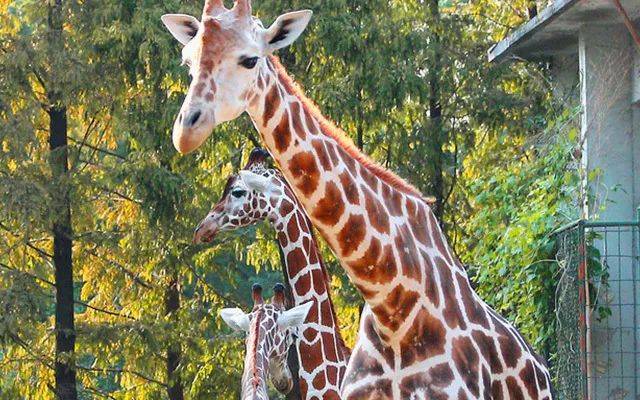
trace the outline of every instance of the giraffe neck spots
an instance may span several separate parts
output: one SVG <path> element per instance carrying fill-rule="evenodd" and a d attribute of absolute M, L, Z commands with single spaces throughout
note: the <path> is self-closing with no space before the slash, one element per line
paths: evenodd
<path fill-rule="evenodd" d="M 294 194 L 283 180 L 284 189 L 282 197 L 279 201 L 279 210 L 274 210 L 276 214 L 274 226 L 278 232 L 278 239 L 282 249 L 292 293 L 297 304 L 311 298 L 315 303 L 307 317 L 305 326 L 298 345 L 300 354 L 305 354 L 300 360 L 300 374 L 301 394 L 310 398 L 320 395 L 323 399 L 338 398 L 339 388 L 345 371 L 348 354 L 344 356 L 346 347 L 341 336 L 329 290 L 329 279 L 320 255 L 319 249 L 313 233 L 311 224 Z"/>
<path fill-rule="evenodd" d="M 496 316 L 473 292 L 465 271 L 451 250 L 430 208 L 430 202 L 398 178 L 374 164 L 352 146 L 330 122 L 323 118 L 279 67 L 271 65 L 272 85 L 265 88 L 261 107 L 250 112 L 266 143 L 307 214 L 333 250 L 369 306 L 343 387 L 343 398 L 409 398 L 413 396 L 446 399 L 453 394 L 462 399 L 486 397 L 550 399 L 549 373 L 514 328 Z M 300 352 L 314 354 L 318 345 L 313 342 L 300 345 Z M 310 289 L 312 284 L 303 278 L 300 289 Z M 291 254 L 292 260 L 301 256 L 295 249 Z M 320 361 L 311 357 L 309 367 Z"/>

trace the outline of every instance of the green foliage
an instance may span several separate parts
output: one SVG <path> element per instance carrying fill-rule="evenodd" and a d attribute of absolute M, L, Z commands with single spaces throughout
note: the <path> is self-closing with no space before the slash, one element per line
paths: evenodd
<path fill-rule="evenodd" d="M 535 347 L 548 356 L 555 347 L 555 326 L 554 301 L 558 270 L 555 259 L 556 239 L 550 233 L 563 224 L 577 218 L 579 177 L 576 163 L 572 156 L 577 145 L 575 138 L 575 113 L 566 113 L 549 125 L 548 129 L 536 143 L 525 142 L 517 148 L 506 150 L 503 142 L 478 144 L 476 153 L 479 158 L 491 153 L 491 164 L 482 164 L 486 175 L 480 177 L 470 174 L 469 196 L 470 206 L 474 211 L 469 219 L 461 223 L 461 228 L 466 234 L 461 245 L 464 262 L 470 266 L 469 271 L 481 297 L 518 326 Z M 477 167 L 479 161 L 471 157 L 466 161 Z"/>

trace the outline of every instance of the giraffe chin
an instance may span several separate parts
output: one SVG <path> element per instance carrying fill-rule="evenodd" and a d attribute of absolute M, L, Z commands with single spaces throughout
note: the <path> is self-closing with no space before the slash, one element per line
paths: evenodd
<path fill-rule="evenodd" d="M 216 123 L 205 123 L 198 125 L 200 126 L 188 127 L 184 126 L 176 121 L 172 134 L 172 141 L 175 148 L 179 153 L 184 155 L 192 152 L 198 149 L 211 134 L 216 126 Z"/>
<path fill-rule="evenodd" d="M 193 239 L 193 243 L 196 244 L 212 243 L 218 232 L 216 229 L 212 230 L 208 229 L 200 229 L 200 228 L 195 231 Z"/>

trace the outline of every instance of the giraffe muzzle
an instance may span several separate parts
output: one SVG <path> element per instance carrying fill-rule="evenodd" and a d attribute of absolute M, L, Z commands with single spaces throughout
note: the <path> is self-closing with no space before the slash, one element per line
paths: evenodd
<path fill-rule="evenodd" d="M 185 154 L 189 153 L 195 150 L 209 137 L 216 125 L 214 116 L 212 112 L 199 108 L 187 109 L 180 112 L 174 123 L 172 138 L 173 143 L 175 147 L 180 153 Z"/>
<path fill-rule="evenodd" d="M 194 231 L 193 242 L 194 244 L 211 243 L 214 239 L 218 231 L 217 226 L 211 218 L 207 217 L 198 226 Z"/>

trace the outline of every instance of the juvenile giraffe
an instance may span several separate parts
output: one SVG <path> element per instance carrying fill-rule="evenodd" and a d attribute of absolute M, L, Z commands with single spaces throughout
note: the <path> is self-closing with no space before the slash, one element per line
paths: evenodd
<path fill-rule="evenodd" d="M 297 343 L 298 355 L 300 363 L 299 376 L 301 399 L 339 399 L 340 385 L 345 373 L 350 352 L 343 342 L 330 294 L 329 279 L 314 236 L 311 223 L 290 188 L 278 170 L 268 168 L 269 153 L 261 149 L 255 149 L 251 154 L 248 162 L 239 175 L 233 175 L 228 179 L 222 197 L 196 229 L 194 239 L 195 243 L 212 241 L 217 233 L 251 225 L 267 219 L 275 229 L 285 262 L 285 270 L 296 306 L 312 301 L 313 305 Z M 243 178 L 242 174 L 247 171 L 266 178 L 269 186 L 264 186 L 262 181 L 251 180 L 253 175 Z"/>
<path fill-rule="evenodd" d="M 310 304 L 304 304 L 285 311 L 285 301 L 284 286 L 278 283 L 274 288 L 274 295 L 271 303 L 265 303 L 262 297 L 262 288 L 257 284 L 252 287 L 252 294 L 254 305 L 252 312 L 248 314 L 237 308 L 222 309 L 220 314 L 225 323 L 235 330 L 247 332 L 246 343 L 246 351 L 242 381 L 241 400 L 268 400 L 267 380 L 270 379 L 276 389 L 286 395 L 293 388 L 293 379 L 287 364 L 287 355 L 289 347 L 293 344 L 296 329 L 302 324 L 310 308 Z"/>
<path fill-rule="evenodd" d="M 426 200 L 415 188 L 373 162 L 356 148 L 346 135 L 326 119 L 293 81 L 272 52 L 295 41 L 306 26 L 312 13 L 308 10 L 281 15 L 267 30 L 251 13 L 250 0 L 238 0 L 230 11 L 220 1 L 208 0 L 202 20 L 178 15 L 164 16 L 163 20 L 174 36 L 184 44 L 183 57 L 194 79 L 174 125 L 173 142 L 178 151 L 185 153 L 195 150 L 211 133 L 215 126 L 247 112 L 306 212 L 336 255 L 367 303 L 362 317 L 359 338 L 349 363 L 341 391 L 343 398 L 364 399 L 478 398 L 551 399 L 550 377 L 546 367 L 513 326 L 499 316 L 477 296 L 470 284 L 465 270 L 451 250 Z"/>

